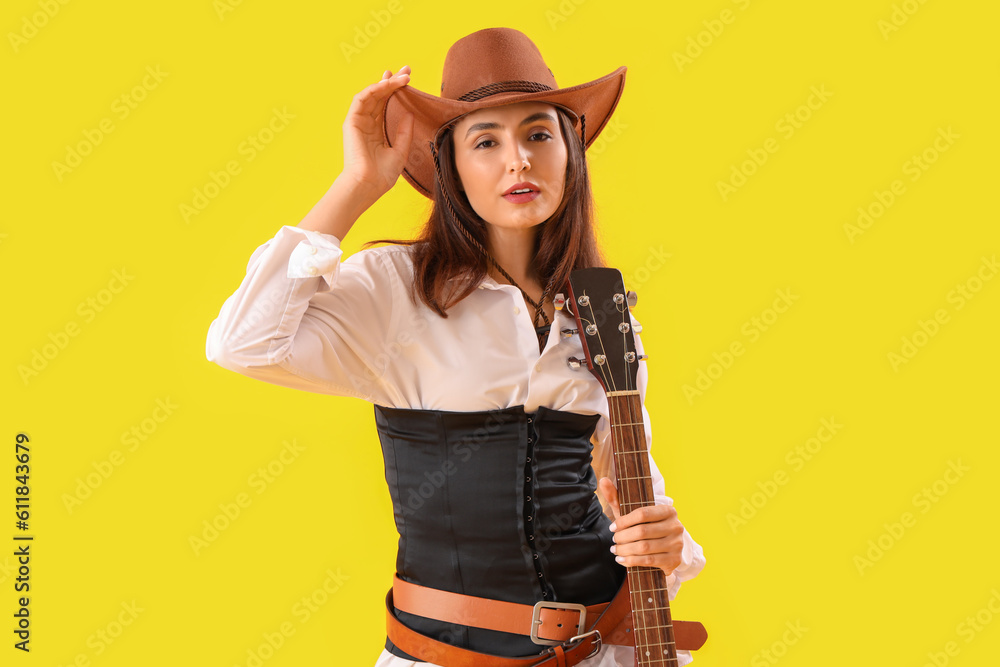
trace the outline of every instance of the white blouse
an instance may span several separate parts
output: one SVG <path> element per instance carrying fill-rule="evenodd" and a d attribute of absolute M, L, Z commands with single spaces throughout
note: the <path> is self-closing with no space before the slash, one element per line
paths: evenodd
<path fill-rule="evenodd" d="M 519 289 L 486 278 L 473 293 L 450 309 L 445 319 L 409 296 L 414 271 L 407 245 L 367 248 L 343 260 L 338 237 L 287 225 L 252 253 L 241 285 L 226 301 L 208 330 L 206 353 L 208 360 L 235 372 L 270 383 L 311 392 L 355 397 L 387 407 L 457 411 L 479 411 L 523 405 L 526 413 L 545 408 L 601 416 L 593 437 L 593 467 L 598 478 L 614 475 L 607 398 L 599 382 L 584 368 L 573 370 L 567 362 L 568 357 L 584 358 L 579 336 L 562 337 L 561 329 L 576 328 L 573 317 L 557 310 L 545 348 L 540 354 L 531 314 Z M 702 550 L 685 529 L 681 563 L 667 594 L 673 600 L 682 582 L 693 578 L 706 564 Z M 606 645 L 598 655 L 579 664 L 584 667 L 633 665 L 632 648 Z M 650 455 L 649 459 L 656 504 L 673 504 L 665 494 L 663 478 Z M 403 660 L 383 650 L 376 667 L 407 667 L 426 664 Z M 647 380 L 646 363 L 641 361 L 636 385 L 644 402 Z M 642 405 L 647 443 L 651 442 L 649 414 Z M 689 651 L 678 651 L 679 666 L 692 661 Z M 637 353 L 644 351 L 636 334 Z"/>

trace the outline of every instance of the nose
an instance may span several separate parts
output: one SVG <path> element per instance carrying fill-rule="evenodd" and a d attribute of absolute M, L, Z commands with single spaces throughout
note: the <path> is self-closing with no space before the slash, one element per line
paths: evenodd
<path fill-rule="evenodd" d="M 527 152 L 517 140 L 509 143 L 512 147 L 512 153 L 508 158 L 508 167 L 510 172 L 515 173 L 531 167 L 527 156 Z"/>

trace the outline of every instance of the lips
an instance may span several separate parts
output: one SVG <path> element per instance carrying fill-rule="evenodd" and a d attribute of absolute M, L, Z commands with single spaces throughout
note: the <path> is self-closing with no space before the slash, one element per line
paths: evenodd
<path fill-rule="evenodd" d="M 511 194 L 517 190 L 522 190 L 529 189 L 535 193 L 539 192 L 538 186 L 530 182 L 522 182 L 516 184 L 512 186 L 501 195 L 506 196 Z"/>

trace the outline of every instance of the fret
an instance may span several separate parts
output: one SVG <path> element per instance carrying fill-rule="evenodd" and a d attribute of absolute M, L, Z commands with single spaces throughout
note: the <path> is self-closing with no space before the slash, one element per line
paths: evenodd
<path fill-rule="evenodd" d="M 631 589 L 630 587 L 631 592 L 636 593 L 641 593 L 664 592 L 669 590 L 665 587 L 655 587 L 650 589 L 641 588 Z"/>

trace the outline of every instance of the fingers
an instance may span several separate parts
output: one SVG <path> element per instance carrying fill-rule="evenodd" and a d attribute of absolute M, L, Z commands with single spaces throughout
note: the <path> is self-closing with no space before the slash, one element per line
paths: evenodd
<path fill-rule="evenodd" d="M 681 564 L 684 528 L 679 520 L 675 508 L 671 505 L 656 505 L 640 508 L 622 517 L 617 490 L 610 478 L 605 477 L 598 480 L 598 488 L 612 510 L 614 521 L 611 525 L 614 543 L 611 549 L 616 557 L 616 561 L 626 567 L 658 567 L 669 575 Z"/>
<path fill-rule="evenodd" d="M 650 524 L 665 521 L 676 520 L 677 516 L 676 509 L 671 505 L 652 505 L 636 509 L 620 518 L 616 517 L 616 522 L 615 530 L 620 533 L 624 530 L 642 524 Z M 680 525 L 679 520 L 676 524 Z"/>
<path fill-rule="evenodd" d="M 412 112 L 406 112 L 403 117 L 398 126 L 393 148 L 404 158 L 409 154 L 410 145 L 412 141 L 413 131 L 415 120 Z"/>
<path fill-rule="evenodd" d="M 404 66 L 399 70 L 398 75 L 405 74 L 409 75 L 410 71 L 409 66 Z M 383 74 L 382 77 L 383 80 L 392 77 L 392 71 L 387 69 Z"/>
<path fill-rule="evenodd" d="M 600 479 L 598 483 L 600 491 L 608 503 L 612 510 L 615 522 L 614 526 L 620 520 L 619 504 L 616 488 L 608 476 Z"/>
<path fill-rule="evenodd" d="M 682 562 L 681 554 L 684 542 L 668 538 L 660 538 L 622 544 L 616 544 L 614 551 L 617 562 L 627 567 L 642 566 L 659 567 L 668 572 L 677 568 Z"/>
<path fill-rule="evenodd" d="M 377 82 L 368 86 L 354 96 L 351 107 L 351 112 L 360 113 L 369 113 L 381 104 L 378 104 L 398 89 L 409 83 L 410 66 L 404 66 L 393 76 L 390 70 L 385 70 L 381 79 Z"/>

